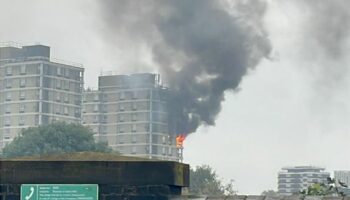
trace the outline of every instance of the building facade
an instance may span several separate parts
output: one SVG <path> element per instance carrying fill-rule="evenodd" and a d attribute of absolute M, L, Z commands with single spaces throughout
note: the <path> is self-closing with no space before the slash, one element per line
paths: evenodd
<path fill-rule="evenodd" d="M 296 194 L 305 189 L 314 183 L 327 183 L 327 177 L 330 177 L 330 173 L 323 171 L 326 169 L 325 168 L 309 166 L 297 166 L 293 167 L 284 167 L 278 174 L 278 190 L 279 194 L 284 195 L 289 195 Z"/>
<path fill-rule="evenodd" d="M 159 75 L 153 74 L 133 74 L 131 75 L 112 75 L 100 76 L 98 82 L 98 90 L 93 90 L 89 89 L 84 92 L 83 102 L 83 124 L 90 127 L 95 133 L 95 137 L 97 141 L 107 142 L 110 147 L 125 155 L 178 161 L 180 156 L 177 149 L 175 140 L 176 134 L 171 132 L 169 126 L 169 115 L 167 105 L 169 94 L 169 90 L 161 85 Z"/>
<path fill-rule="evenodd" d="M 337 170 L 335 171 L 334 172 L 334 176 L 335 180 L 340 181 L 348 185 L 350 184 L 350 171 L 346 170 Z"/>
<path fill-rule="evenodd" d="M 50 57 L 50 47 L 41 45 L 25 46 L 14 46 L 8 45 L 0 48 L 0 144 L 0 150 L 16 136 L 24 128 L 33 127 L 48 124 L 57 120 L 64 121 L 70 123 L 81 123 L 82 94 L 83 88 L 83 79 L 84 69 L 80 67 L 82 66 L 53 61 Z"/>
<path fill-rule="evenodd" d="M 350 194 L 350 190 L 349 186 L 350 182 L 350 171 L 348 170 L 338 170 L 334 171 L 334 178 L 336 181 L 337 186 L 338 186 L 340 191 L 342 191 L 345 195 L 349 196 Z M 339 187 L 340 186 L 339 181 L 346 184 L 348 187 L 349 188 Z"/>

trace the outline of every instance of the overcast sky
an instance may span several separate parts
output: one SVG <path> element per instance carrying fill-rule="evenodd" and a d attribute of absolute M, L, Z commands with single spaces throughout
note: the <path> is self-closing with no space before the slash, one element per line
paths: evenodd
<path fill-rule="evenodd" d="M 202 126 L 194 133 L 189 135 L 185 143 L 184 157 L 186 162 L 193 166 L 207 164 L 215 168 L 219 175 L 226 180 L 234 179 L 236 188 L 240 194 L 259 194 L 264 190 L 277 188 L 277 173 L 283 166 L 298 165 L 312 165 L 325 167 L 330 172 L 339 169 L 350 170 L 350 161 L 348 157 L 350 136 L 349 131 L 350 118 L 349 69 L 349 16 L 346 10 L 349 5 L 348 0 L 327 0 L 321 1 L 311 0 L 306 3 L 301 0 L 291 0 L 287 1 L 269 0 L 261 21 L 271 42 L 272 48 L 270 59 L 264 59 L 244 76 L 237 89 L 226 92 L 222 109 L 217 118 L 215 126 Z M 51 46 L 52 57 L 84 64 L 86 86 L 97 87 L 97 77 L 101 71 L 114 71 L 118 73 L 147 72 L 159 72 L 154 66 L 150 49 L 127 36 L 128 30 L 121 30 L 122 34 L 116 33 L 116 40 L 108 32 L 101 16 L 100 6 L 93 0 L 62 0 L 58 1 L 36 0 L 0 0 L 0 42 L 12 41 L 27 45 L 38 43 Z M 108 44 L 109 37 L 114 40 Z"/>

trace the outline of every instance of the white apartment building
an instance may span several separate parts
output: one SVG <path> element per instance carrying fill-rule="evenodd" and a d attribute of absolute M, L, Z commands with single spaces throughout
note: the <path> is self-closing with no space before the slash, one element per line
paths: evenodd
<path fill-rule="evenodd" d="M 72 64 L 61 61 L 57 62 L 50 58 L 50 47 L 41 45 L 25 46 L 5 45 L 0 48 L 0 150 L 16 136 L 21 130 L 25 128 L 48 124 L 54 121 L 59 120 L 71 123 L 81 123 L 82 92 L 83 88 L 83 77 L 84 69 L 79 65 Z"/>
<path fill-rule="evenodd" d="M 153 74 L 134 74 L 130 75 L 113 75 L 99 76 L 98 90 L 86 90 L 84 93 L 83 124 L 90 127 L 95 133 L 96 140 L 107 142 L 109 146 L 125 155 L 179 161 L 179 155 L 176 146 L 176 134 L 171 132 L 169 126 L 169 118 L 167 106 L 169 94 L 169 90 L 161 85 L 159 75 Z"/>
<path fill-rule="evenodd" d="M 296 194 L 305 189 L 314 183 L 327 183 L 327 177 L 330 177 L 330 173 L 323 171 L 326 169 L 321 167 L 305 166 L 295 166 L 293 167 L 284 167 L 278 174 L 278 190 L 279 194 L 284 195 L 289 195 Z"/>

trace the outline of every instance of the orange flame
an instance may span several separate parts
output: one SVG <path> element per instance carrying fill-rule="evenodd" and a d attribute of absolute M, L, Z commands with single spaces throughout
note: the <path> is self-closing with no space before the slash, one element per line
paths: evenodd
<path fill-rule="evenodd" d="M 183 147 L 183 143 L 186 137 L 184 134 L 181 134 L 177 136 L 176 139 L 176 144 L 177 148 L 182 148 Z"/>

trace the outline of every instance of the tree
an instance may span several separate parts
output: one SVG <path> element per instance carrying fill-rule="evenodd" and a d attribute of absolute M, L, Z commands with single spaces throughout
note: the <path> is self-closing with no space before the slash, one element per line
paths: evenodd
<path fill-rule="evenodd" d="M 111 152 L 111 150 L 106 144 L 102 143 L 95 143 L 93 136 L 93 132 L 88 128 L 78 124 L 69 124 L 62 122 L 52 123 L 52 124 L 43 126 L 28 128 L 21 131 L 20 135 L 15 138 L 10 144 L 6 145 L 3 151 L 3 157 L 17 157 L 39 155 L 57 154 L 61 153 L 80 152 L 88 151 L 97 152 Z"/>
<path fill-rule="evenodd" d="M 273 190 L 268 190 L 264 191 L 260 194 L 264 196 L 275 197 L 279 196 L 278 192 L 277 192 Z"/>
<path fill-rule="evenodd" d="M 306 189 L 300 192 L 302 195 L 307 196 L 325 196 L 329 195 L 334 196 L 345 196 L 343 189 L 348 187 L 346 184 L 338 180 L 338 185 L 334 178 L 328 177 L 326 183 L 315 183 L 311 185 Z"/>
<path fill-rule="evenodd" d="M 221 180 L 219 180 L 218 176 L 216 173 L 210 166 L 206 165 L 202 165 L 202 166 L 197 167 L 194 169 L 190 169 L 190 193 L 198 195 L 232 195 L 236 193 L 233 189 L 233 180 L 231 180 L 228 184 L 224 185 L 223 184 Z"/>

